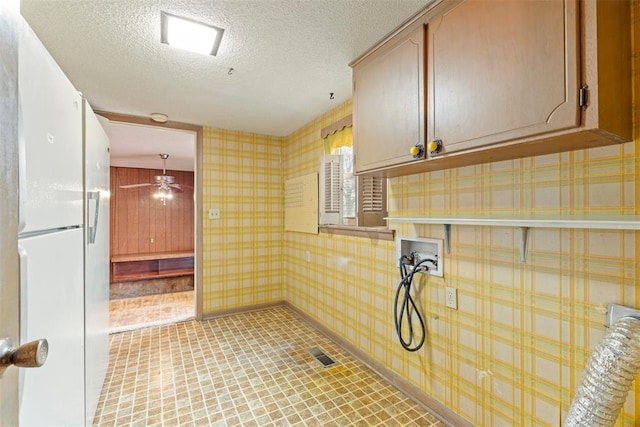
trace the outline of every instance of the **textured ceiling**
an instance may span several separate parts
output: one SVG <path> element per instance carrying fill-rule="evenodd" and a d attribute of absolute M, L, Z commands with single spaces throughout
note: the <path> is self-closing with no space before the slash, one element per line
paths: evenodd
<path fill-rule="evenodd" d="M 351 71 L 347 64 L 431 1 L 428 0 L 142 0 L 21 0 L 22 14 L 78 90 L 87 97 L 94 109 L 141 116 L 156 112 L 166 113 L 174 121 L 280 136 L 284 136 L 351 97 Z M 175 49 L 160 43 L 160 11 L 195 19 L 226 29 L 217 56 L 206 56 Z M 334 100 L 329 99 L 329 92 L 334 92 Z"/>
<path fill-rule="evenodd" d="M 153 169 L 162 169 L 163 163 L 159 155 L 163 153 L 169 154 L 166 164 L 167 170 L 193 171 L 195 166 L 195 143 L 196 137 L 194 132 L 150 126 L 110 121 L 98 115 L 98 117 L 110 140 L 110 154 L 111 166 Z"/>

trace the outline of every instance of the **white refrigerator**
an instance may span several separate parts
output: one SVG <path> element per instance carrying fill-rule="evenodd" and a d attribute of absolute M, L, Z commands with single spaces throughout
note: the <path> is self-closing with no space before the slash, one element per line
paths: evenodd
<path fill-rule="evenodd" d="M 48 339 L 49 353 L 46 363 L 39 369 L 21 370 L 19 422 L 21 426 L 83 426 L 91 423 L 102 384 L 108 356 L 106 328 L 104 302 L 95 301 L 96 295 L 104 295 L 104 289 L 93 288 L 87 293 L 85 275 L 93 276 L 85 267 L 86 240 L 90 230 L 85 218 L 99 207 L 101 213 L 108 210 L 108 199 L 98 207 L 96 197 L 85 191 L 83 135 L 83 100 L 32 31 L 25 25 L 20 38 L 19 67 L 19 87 L 21 118 L 20 175 L 20 208 L 19 248 L 21 264 L 21 342 L 27 342 L 35 337 Z M 99 287 L 105 284 L 94 277 L 92 283 L 100 283 Z M 108 162 L 101 167 L 108 169 Z M 92 221 L 91 226 L 101 225 Z"/>

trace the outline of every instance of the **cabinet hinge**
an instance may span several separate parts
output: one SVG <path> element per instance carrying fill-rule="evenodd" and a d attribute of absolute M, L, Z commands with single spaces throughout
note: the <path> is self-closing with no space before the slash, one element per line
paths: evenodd
<path fill-rule="evenodd" d="M 588 86 L 584 83 L 579 90 L 579 106 L 582 110 L 586 110 L 588 106 Z"/>

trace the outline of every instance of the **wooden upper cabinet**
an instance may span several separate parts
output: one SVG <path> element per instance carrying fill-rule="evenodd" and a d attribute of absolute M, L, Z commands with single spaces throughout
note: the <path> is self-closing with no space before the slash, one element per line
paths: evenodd
<path fill-rule="evenodd" d="M 423 144 L 425 139 L 424 86 L 424 74 L 425 28 L 421 25 L 415 30 L 384 46 L 381 50 L 354 66 L 353 73 L 354 84 L 353 105 L 355 160 L 355 170 L 359 172 L 403 163 L 413 160 L 410 150 L 415 144 Z"/>
<path fill-rule="evenodd" d="M 623 0 L 564 0 L 542 1 L 494 0 L 444 0 L 419 13 L 351 64 L 354 68 L 354 127 L 357 173 L 390 177 L 476 164 L 628 142 L 632 140 L 631 33 L 630 4 Z M 415 160 L 408 152 L 417 141 L 425 143 L 427 154 L 425 158 Z M 440 151 L 429 152 L 429 142 L 435 139 L 443 141 Z"/>
<path fill-rule="evenodd" d="M 443 143 L 443 154 L 573 127 L 580 125 L 580 108 L 578 102 L 580 84 L 578 22 L 575 0 L 555 1 L 480 1 L 468 0 L 430 22 L 428 57 L 429 104 L 428 139 L 440 138 Z"/>

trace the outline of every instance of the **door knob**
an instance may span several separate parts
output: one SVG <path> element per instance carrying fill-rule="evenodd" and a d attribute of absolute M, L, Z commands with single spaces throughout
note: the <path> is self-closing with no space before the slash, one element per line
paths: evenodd
<path fill-rule="evenodd" d="M 17 348 L 14 348 L 9 338 L 0 340 L 0 374 L 9 366 L 13 365 L 17 367 L 41 367 L 46 361 L 48 354 L 48 343 L 46 339 L 36 340 L 22 345 Z"/>

